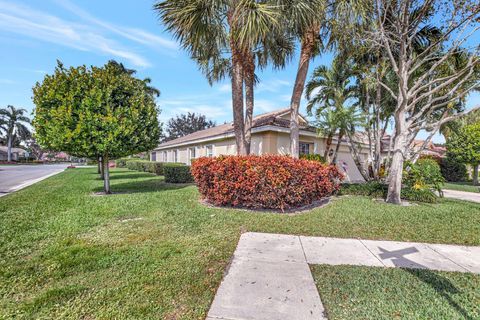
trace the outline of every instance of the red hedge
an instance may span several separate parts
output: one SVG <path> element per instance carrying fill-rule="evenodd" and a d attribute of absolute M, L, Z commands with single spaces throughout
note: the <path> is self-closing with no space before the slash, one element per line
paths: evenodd
<path fill-rule="evenodd" d="M 254 208 L 270 208 L 282 210 L 306 205 L 330 195 L 338 189 L 343 176 L 334 166 L 327 166 L 316 161 L 296 159 L 286 156 L 273 155 L 257 156 L 223 156 L 215 158 L 200 158 L 194 161 L 191 167 L 192 174 L 203 198 L 213 205 Z"/>

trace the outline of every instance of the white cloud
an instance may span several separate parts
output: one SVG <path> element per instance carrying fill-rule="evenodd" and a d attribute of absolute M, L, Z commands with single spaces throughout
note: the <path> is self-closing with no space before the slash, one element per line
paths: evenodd
<path fill-rule="evenodd" d="M 220 86 L 219 85 L 218 90 L 221 92 L 231 92 L 231 84 L 224 84 Z"/>
<path fill-rule="evenodd" d="M 267 92 L 278 93 L 276 92 L 287 90 L 291 88 L 287 88 L 292 85 L 289 81 L 278 79 L 269 79 L 267 80 L 261 80 L 257 87 L 256 92 Z"/>
<path fill-rule="evenodd" d="M 231 121 L 231 102 L 228 100 L 222 100 L 214 99 L 209 95 L 194 95 L 190 96 L 184 96 L 180 98 L 170 99 L 159 99 L 159 103 L 161 111 L 161 120 L 165 122 L 170 118 L 183 113 L 193 112 L 205 115 L 208 119 L 215 120 L 219 123 L 223 123 L 224 120 Z"/>
<path fill-rule="evenodd" d="M 93 28 L 91 24 L 83 24 L 70 22 L 44 12 L 36 10 L 24 5 L 20 5 L 5 1 L 0 0 L 0 30 L 12 33 L 20 34 L 43 41 L 57 44 L 79 50 L 97 53 L 124 59 L 138 67 L 147 67 L 151 65 L 144 57 L 124 47 L 114 40 L 104 36 L 100 30 Z"/>
<path fill-rule="evenodd" d="M 260 111 L 260 113 L 265 113 L 277 110 L 286 107 L 285 105 L 280 105 L 277 103 L 271 101 L 271 100 L 258 99 L 255 101 L 254 108 L 254 112 L 256 111 Z"/>
<path fill-rule="evenodd" d="M 115 25 L 99 19 L 95 17 L 85 10 L 68 0 L 56 0 L 56 2 L 69 11 L 81 18 L 91 23 L 95 24 L 121 36 L 125 38 L 148 46 L 164 48 L 177 51 L 178 47 L 174 41 L 168 40 L 146 31 L 136 28 L 123 27 Z"/>
<path fill-rule="evenodd" d="M 0 78 L 0 84 L 15 84 L 16 82 L 12 80 L 3 78 Z"/>

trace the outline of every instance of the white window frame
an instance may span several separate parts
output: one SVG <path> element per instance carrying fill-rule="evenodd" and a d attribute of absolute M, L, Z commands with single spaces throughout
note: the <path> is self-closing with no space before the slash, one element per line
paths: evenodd
<path fill-rule="evenodd" d="M 196 158 L 196 147 L 189 147 L 188 150 L 188 157 L 189 163 Z"/>
<path fill-rule="evenodd" d="M 171 162 L 177 163 L 178 161 L 178 149 L 174 150 L 173 151 L 173 161 Z"/>
<path fill-rule="evenodd" d="M 300 141 L 299 144 L 299 153 L 302 154 L 311 154 L 310 151 L 310 145 L 314 144 L 311 142 L 306 142 Z M 308 153 L 303 153 L 302 150 L 302 144 L 308 146 Z"/>
<path fill-rule="evenodd" d="M 168 155 L 167 151 L 163 151 L 162 154 L 162 158 L 163 162 L 168 162 Z"/>
<path fill-rule="evenodd" d="M 207 145 L 205 147 L 206 151 L 205 154 L 206 152 L 206 157 L 212 157 L 216 156 L 214 154 L 214 145 L 212 144 Z M 209 148 L 211 148 L 211 154 L 209 154 Z"/>

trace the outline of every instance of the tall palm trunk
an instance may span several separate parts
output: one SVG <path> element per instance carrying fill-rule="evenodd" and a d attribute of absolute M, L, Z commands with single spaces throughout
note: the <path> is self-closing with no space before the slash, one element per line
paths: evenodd
<path fill-rule="evenodd" d="M 12 151 L 13 137 L 13 133 L 11 132 L 8 133 L 7 150 L 7 161 L 10 162 L 12 161 Z"/>
<path fill-rule="evenodd" d="M 251 150 L 251 134 L 253 114 L 254 104 L 254 92 L 255 70 L 255 66 L 254 57 L 252 53 L 248 52 L 245 62 L 244 72 L 245 72 L 244 78 L 245 84 L 245 98 L 246 102 L 245 117 L 244 132 L 245 130 L 245 144 L 246 154 L 250 154 Z"/>
<path fill-rule="evenodd" d="M 345 133 L 343 129 L 341 129 L 338 136 L 338 139 L 335 151 L 331 164 L 335 164 L 334 165 L 337 163 L 338 153 L 340 148 L 341 142 L 343 138 L 344 134 Z"/>
<path fill-rule="evenodd" d="M 329 162 L 329 152 L 332 144 L 333 138 L 333 136 L 334 134 L 332 130 L 328 135 L 326 140 L 326 144 L 324 153 L 324 157 L 325 161 Z"/>
<path fill-rule="evenodd" d="M 236 143 L 237 155 L 246 155 L 247 153 L 245 141 L 244 111 L 243 90 L 243 81 L 242 54 L 233 36 L 230 36 L 229 44 L 230 46 L 232 62 L 231 82 L 232 90 L 232 99 L 233 119 L 234 131 Z M 234 10 L 232 10 L 227 14 L 227 18 L 231 33 L 234 34 L 236 27 L 235 25 Z M 235 0 L 231 7 L 235 8 L 236 7 L 238 0 Z"/>
<path fill-rule="evenodd" d="M 290 152 L 292 157 L 297 158 L 299 157 L 299 109 L 301 100 L 309 67 L 309 64 L 312 57 L 316 41 L 320 28 L 316 26 L 313 26 L 305 32 L 301 42 L 300 58 L 293 90 L 290 105 L 290 110 L 291 114 L 290 121 Z"/>
<path fill-rule="evenodd" d="M 241 62 L 239 60 L 239 54 L 235 52 L 232 56 L 232 97 L 233 119 L 234 130 L 236 142 L 237 155 L 246 155 L 247 151 L 245 147 L 244 113 L 243 92 L 243 82 Z"/>

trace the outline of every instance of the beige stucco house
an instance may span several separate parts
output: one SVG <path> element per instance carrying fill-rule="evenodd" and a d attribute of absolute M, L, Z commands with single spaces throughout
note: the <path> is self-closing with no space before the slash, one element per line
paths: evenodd
<path fill-rule="evenodd" d="M 151 161 L 172 162 L 190 164 L 192 159 L 206 156 L 210 157 L 222 155 L 236 155 L 235 139 L 232 122 L 193 133 L 183 137 L 160 144 L 151 154 Z M 253 121 L 252 130 L 251 153 L 256 155 L 269 154 L 277 154 L 288 155 L 290 151 L 290 142 L 289 133 L 290 113 L 289 109 L 283 109 L 254 117 Z M 311 154 L 323 154 L 325 149 L 325 138 L 319 136 L 315 129 L 309 125 L 306 119 L 301 116 L 300 131 L 300 153 Z M 342 142 L 340 148 L 337 162 L 342 172 L 346 171 L 347 181 L 364 181 L 355 164 L 346 143 Z M 367 159 L 367 149 L 365 145 L 364 161 Z"/>

